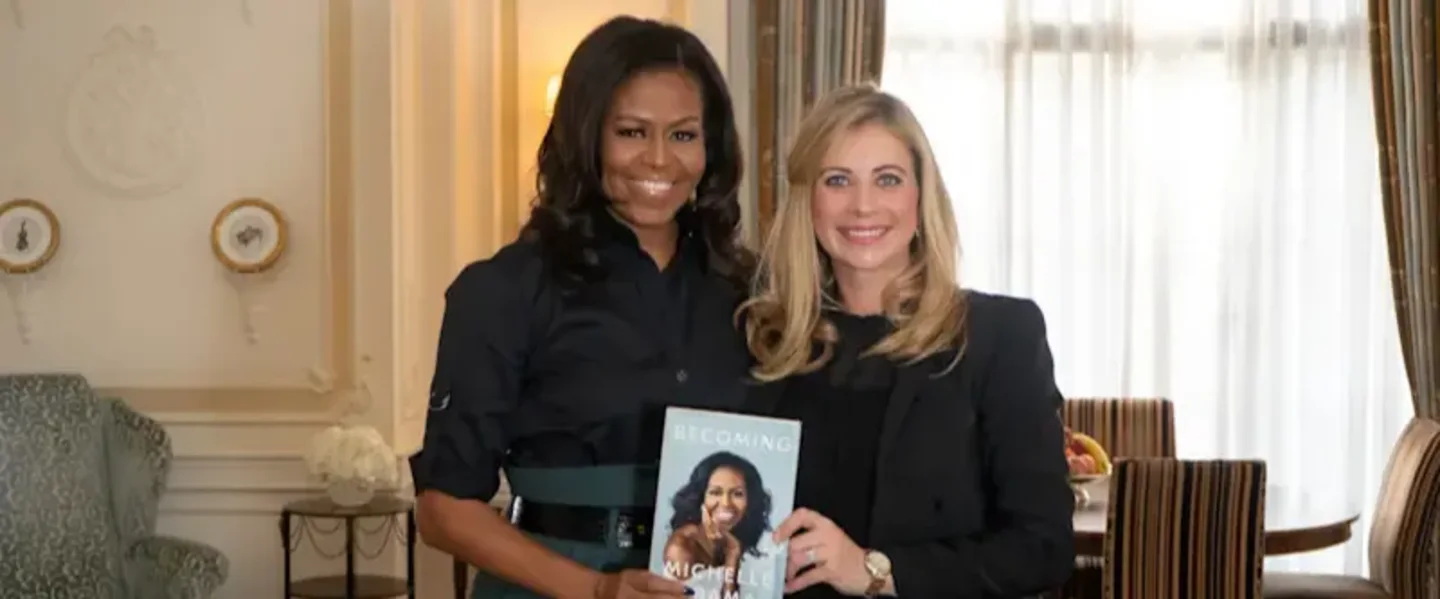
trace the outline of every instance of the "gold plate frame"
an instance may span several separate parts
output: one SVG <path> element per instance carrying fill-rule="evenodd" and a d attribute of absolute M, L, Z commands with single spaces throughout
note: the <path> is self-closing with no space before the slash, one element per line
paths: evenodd
<path fill-rule="evenodd" d="M 13 211 L 28 209 L 38 213 L 50 230 L 48 242 L 35 258 L 25 262 L 17 262 L 7 261 L 0 253 L 0 272 L 15 275 L 34 273 L 48 264 L 58 251 L 61 238 L 61 226 L 54 212 L 41 202 L 26 198 L 21 198 L 8 201 L 0 205 L 0 219 Z M 8 244 L 10 240 L 1 238 L 0 243 Z M 5 233 L 0 230 L 0 237 Z"/>
<path fill-rule="evenodd" d="M 274 205 L 259 198 L 242 198 L 228 204 L 218 212 L 212 224 L 210 238 L 212 251 L 218 261 L 228 269 L 238 274 L 253 274 L 262 273 L 272 269 L 283 256 L 288 246 L 289 227 L 283 212 Z M 259 210 L 267 214 L 274 222 L 276 240 L 274 248 L 254 262 L 246 263 L 237 261 L 226 253 L 223 246 L 226 238 L 231 232 L 223 228 L 227 220 L 238 212 L 247 208 Z"/>

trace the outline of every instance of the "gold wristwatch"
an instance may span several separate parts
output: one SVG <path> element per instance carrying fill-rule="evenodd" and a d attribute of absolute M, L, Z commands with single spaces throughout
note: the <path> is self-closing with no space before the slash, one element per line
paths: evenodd
<path fill-rule="evenodd" d="M 887 555 L 875 550 L 868 550 L 865 555 L 864 560 L 866 569 L 871 579 L 870 583 L 865 592 L 864 597 L 873 598 L 878 596 L 885 586 L 891 575 L 891 562 Z"/>

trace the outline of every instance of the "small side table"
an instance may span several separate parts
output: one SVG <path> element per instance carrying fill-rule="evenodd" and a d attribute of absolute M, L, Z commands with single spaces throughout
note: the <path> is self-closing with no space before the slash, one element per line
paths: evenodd
<path fill-rule="evenodd" d="M 284 597 L 310 599 L 383 599 L 403 596 L 415 599 L 415 526 L 413 501 L 386 494 L 377 494 L 367 505 L 352 508 L 339 506 L 324 496 L 299 500 L 286 504 L 282 510 L 279 525 L 282 544 L 285 550 L 284 571 Z M 292 556 L 307 536 L 316 552 L 326 559 L 345 557 L 345 575 L 319 576 L 292 582 Z M 356 574 L 356 552 L 369 559 L 379 558 L 392 540 L 403 542 L 406 548 L 406 577 L 402 579 L 389 576 Z M 344 544 L 342 550 L 326 552 L 322 547 L 320 539 L 338 531 L 344 527 Z M 357 527 L 365 538 L 378 541 L 378 546 L 371 551 L 357 539 Z M 364 519 L 380 520 L 377 526 L 370 528 L 359 524 Z M 318 522 L 326 520 L 335 521 L 333 526 L 326 527 Z M 403 514 L 405 521 L 403 530 L 398 521 Z"/>

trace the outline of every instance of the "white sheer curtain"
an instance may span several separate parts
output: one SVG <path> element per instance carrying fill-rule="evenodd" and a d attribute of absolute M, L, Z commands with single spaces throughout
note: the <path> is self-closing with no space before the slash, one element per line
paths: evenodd
<path fill-rule="evenodd" d="M 1364 548 L 1376 491 L 1391 446 L 1411 413 L 1393 314 L 1378 186 L 1364 0 L 888 0 L 883 87 L 909 102 L 933 141 L 957 209 L 964 246 L 960 279 L 972 288 L 1031 297 L 1046 311 L 1061 387 L 1068 396 L 1167 396 L 1177 403 L 1180 457 L 1266 459 L 1272 484 L 1302 491 L 1310 504 L 1363 509 L 1354 539 L 1341 548 L 1267 561 L 1267 568 L 1358 573 L 1367 571 Z"/>

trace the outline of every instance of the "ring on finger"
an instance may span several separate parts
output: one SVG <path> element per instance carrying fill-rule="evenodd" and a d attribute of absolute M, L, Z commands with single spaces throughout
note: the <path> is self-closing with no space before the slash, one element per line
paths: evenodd
<path fill-rule="evenodd" d="M 807 565 L 812 565 L 817 562 L 816 549 L 812 547 L 806 550 L 805 557 Z"/>

